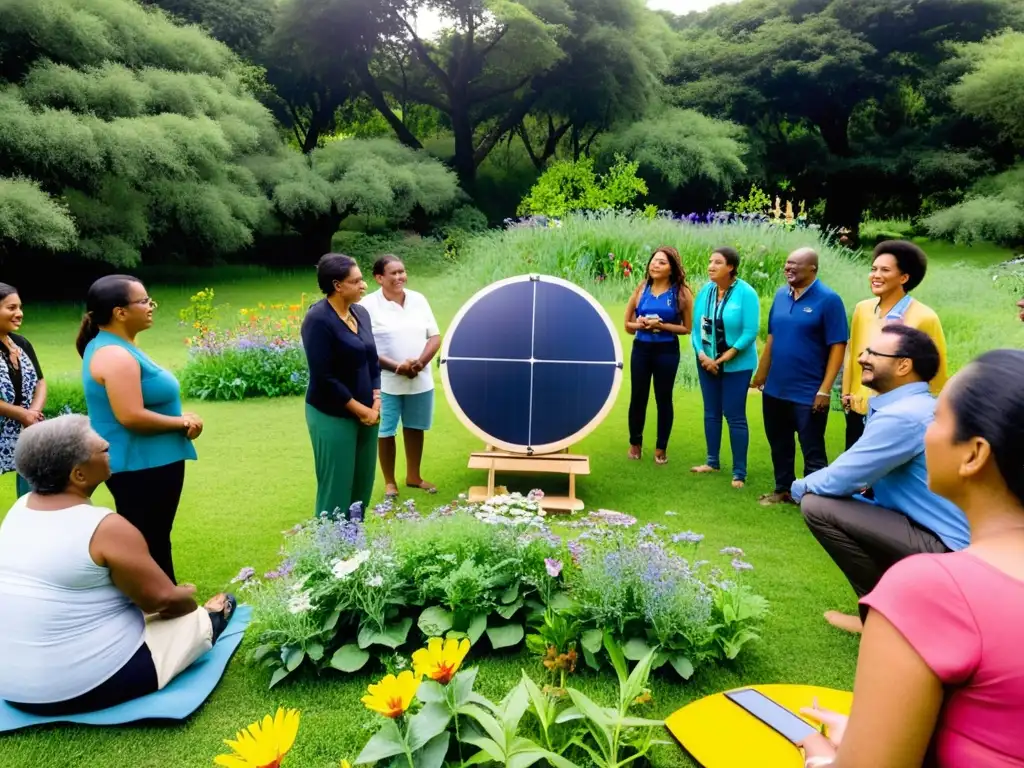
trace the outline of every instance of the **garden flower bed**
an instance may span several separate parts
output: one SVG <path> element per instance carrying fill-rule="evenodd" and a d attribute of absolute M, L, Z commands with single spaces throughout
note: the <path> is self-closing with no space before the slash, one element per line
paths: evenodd
<path fill-rule="evenodd" d="M 512 494 L 478 505 L 459 500 L 421 515 L 412 501 L 376 506 L 365 524 L 327 513 L 286 533 L 280 566 L 262 576 L 245 567 L 236 578 L 241 599 L 255 606 L 250 659 L 268 669 L 272 687 L 303 667 L 347 673 L 402 668 L 409 650 L 429 638 L 468 639 L 476 651 L 514 648 L 524 643 L 553 671 L 574 668 L 578 658 L 595 671 L 609 666 L 606 638 L 620 646 L 626 658 L 637 662 L 652 651 L 652 669 L 667 667 L 686 680 L 698 666 L 735 659 L 749 642 L 757 640 L 768 602 L 742 583 L 743 573 L 751 568 L 738 548 L 725 548 L 701 560 L 702 535 L 687 531 L 674 533 L 657 523 L 639 527 L 630 515 L 602 510 L 574 519 L 559 518 L 556 533 L 533 497 Z"/>

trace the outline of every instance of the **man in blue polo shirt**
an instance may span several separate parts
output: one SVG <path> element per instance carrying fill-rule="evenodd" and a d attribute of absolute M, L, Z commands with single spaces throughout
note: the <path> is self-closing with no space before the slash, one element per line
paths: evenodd
<path fill-rule="evenodd" d="M 763 390 L 763 415 L 766 434 L 770 447 L 775 479 L 774 492 L 761 496 L 760 503 L 765 506 L 782 503 L 795 503 L 789 490 L 795 479 L 795 436 L 799 437 L 804 463 L 804 474 L 809 475 L 828 465 L 825 435 L 833 385 L 843 363 L 849 332 L 846 310 L 840 297 L 818 279 L 819 259 L 814 249 L 802 248 L 788 255 L 784 270 L 787 285 L 776 293 L 769 315 L 767 341 L 751 386 Z"/>

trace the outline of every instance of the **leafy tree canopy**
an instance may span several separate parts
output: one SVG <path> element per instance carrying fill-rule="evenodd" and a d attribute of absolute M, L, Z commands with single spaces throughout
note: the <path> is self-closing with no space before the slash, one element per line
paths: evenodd
<path fill-rule="evenodd" d="M 959 49 L 960 55 L 970 69 L 952 89 L 953 104 L 965 113 L 998 126 L 1005 137 L 1024 148 L 1024 32 L 1009 31 L 980 43 L 965 45 Z"/>
<path fill-rule="evenodd" d="M 138 262 L 144 252 L 187 253 L 195 260 L 248 246 L 270 206 L 246 163 L 250 158 L 279 151 L 280 143 L 272 117 L 244 88 L 235 55 L 198 28 L 176 26 L 160 12 L 146 9 L 129 0 L 11 0 L 0 5 L 0 168 L 29 180 L 38 194 L 29 194 L 25 183 L 6 183 L 0 189 L 0 208 L 51 200 L 32 215 L 52 222 L 56 211 L 64 211 L 78 233 L 72 249 L 84 256 L 126 267 Z M 30 245 L 26 227 L 6 226 L 5 231 L 17 244 Z M 68 241 L 70 229 L 36 243 L 58 248 Z"/>

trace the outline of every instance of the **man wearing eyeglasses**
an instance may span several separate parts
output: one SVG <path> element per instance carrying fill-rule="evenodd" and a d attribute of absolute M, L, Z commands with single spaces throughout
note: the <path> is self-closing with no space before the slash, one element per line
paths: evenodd
<path fill-rule="evenodd" d="M 877 393 L 869 402 L 864 436 L 829 466 L 793 483 L 791 490 L 813 535 L 843 572 L 859 598 L 871 591 L 888 568 L 903 558 L 918 553 L 942 553 L 964 549 L 970 541 L 968 522 L 960 509 L 928 489 L 924 450 L 925 431 L 933 420 L 936 402 L 928 389 L 940 366 L 939 350 L 928 334 L 904 324 L 891 324 L 884 327 L 859 356 L 863 384 Z M 831 624 L 847 631 L 860 632 L 863 618 L 830 610 L 824 616 Z M 862 495 L 868 487 L 874 492 L 871 501 Z"/>

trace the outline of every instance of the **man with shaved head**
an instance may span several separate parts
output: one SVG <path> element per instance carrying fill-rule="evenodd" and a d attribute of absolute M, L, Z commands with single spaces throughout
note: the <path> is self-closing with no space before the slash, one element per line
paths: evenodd
<path fill-rule="evenodd" d="M 804 461 L 804 476 L 828 466 L 825 435 L 833 385 L 843 363 L 849 331 L 846 310 L 840 297 L 818 279 L 819 258 L 812 248 L 801 248 L 788 255 L 784 270 L 787 285 L 777 292 L 769 314 L 767 341 L 751 386 L 762 390 L 764 423 L 773 463 L 775 480 L 774 491 L 761 497 L 762 506 L 794 502 L 789 489 L 795 480 L 796 435 L 799 439 Z"/>

